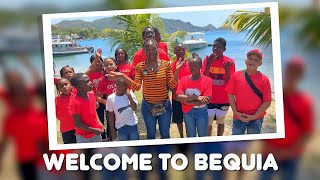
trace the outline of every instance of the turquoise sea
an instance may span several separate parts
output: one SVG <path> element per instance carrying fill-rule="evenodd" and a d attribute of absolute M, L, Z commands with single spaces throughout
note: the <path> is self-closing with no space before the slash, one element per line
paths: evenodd
<path fill-rule="evenodd" d="M 205 32 L 205 38 L 209 43 L 213 43 L 216 38 L 222 37 L 226 39 L 227 43 L 227 49 L 224 54 L 234 59 L 236 64 L 236 70 L 240 70 L 245 68 L 245 64 L 244 61 L 246 57 L 246 53 L 250 50 L 254 48 L 250 45 L 246 44 L 244 40 L 245 33 L 236 33 L 231 31 L 223 31 Z M 58 57 L 54 57 L 54 62 L 56 66 L 56 75 L 59 75 L 59 70 L 64 66 L 69 65 L 73 67 L 76 72 L 85 72 L 90 65 L 89 58 L 93 53 L 88 53 L 86 54 L 81 54 L 65 56 Z M 103 57 L 107 57 L 109 56 L 114 57 L 114 51 L 110 52 L 111 48 L 108 44 L 108 40 L 98 39 L 88 40 L 78 41 L 77 43 L 82 46 L 92 46 L 96 49 L 101 47 L 103 52 Z M 267 49 L 261 49 L 264 54 L 263 65 L 260 67 L 260 71 L 267 75 L 272 83 L 273 88 L 273 70 L 272 53 L 271 48 Z M 212 54 L 212 48 L 213 47 L 209 46 L 204 48 L 191 51 L 191 53 L 196 52 L 203 58 L 207 55 Z"/>

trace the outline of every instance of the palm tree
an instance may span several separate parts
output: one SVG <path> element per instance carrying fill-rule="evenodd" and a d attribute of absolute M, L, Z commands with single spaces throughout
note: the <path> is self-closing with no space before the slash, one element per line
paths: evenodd
<path fill-rule="evenodd" d="M 187 32 L 179 31 L 175 32 L 171 34 L 166 34 L 165 31 L 164 24 L 162 20 L 158 14 L 138 14 L 134 15 L 123 15 L 115 16 L 114 19 L 119 21 L 119 25 L 125 27 L 125 30 L 117 29 L 107 29 L 103 30 L 103 34 L 109 39 L 109 43 L 113 52 L 116 47 L 120 47 L 124 48 L 127 52 L 130 58 L 133 56 L 136 51 L 140 49 L 143 45 L 142 32 L 145 27 L 149 26 L 158 28 L 162 36 L 162 41 L 169 43 L 169 55 L 173 55 L 173 48 L 175 44 L 182 41 L 184 36 Z"/>
<path fill-rule="evenodd" d="M 237 32 L 242 32 L 248 30 L 248 31 L 245 37 L 247 39 L 247 43 L 253 43 L 253 45 L 259 47 L 263 47 L 261 46 L 267 47 L 271 44 L 272 40 L 271 33 L 271 19 L 270 12 L 269 8 L 265 8 L 265 12 L 243 11 L 240 10 L 231 15 L 230 16 L 224 23 L 224 28 L 227 29 L 231 28 Z"/>

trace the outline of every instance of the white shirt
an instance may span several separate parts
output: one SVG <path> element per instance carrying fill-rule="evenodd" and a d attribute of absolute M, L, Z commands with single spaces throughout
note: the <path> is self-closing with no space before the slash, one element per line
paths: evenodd
<path fill-rule="evenodd" d="M 117 130 L 125 125 L 127 125 L 132 126 L 137 124 L 138 123 L 138 119 L 136 115 L 129 105 L 129 100 L 127 95 L 125 94 L 122 96 L 116 96 L 116 94 L 114 93 L 110 95 L 109 95 L 107 99 L 107 103 L 106 110 L 110 112 L 114 112 L 115 114 L 115 126 Z M 137 105 L 138 103 L 136 97 L 132 91 L 130 91 L 131 96 L 133 100 Z"/>

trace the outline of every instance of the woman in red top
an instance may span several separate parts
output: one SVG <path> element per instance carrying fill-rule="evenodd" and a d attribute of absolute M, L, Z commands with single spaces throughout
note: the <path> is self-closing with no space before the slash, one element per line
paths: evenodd
<path fill-rule="evenodd" d="M 115 58 L 118 68 L 119 72 L 126 74 L 126 75 L 132 79 L 134 78 L 134 69 L 132 65 L 128 62 L 128 56 L 127 52 L 123 49 L 121 48 L 117 48 L 115 52 Z"/>

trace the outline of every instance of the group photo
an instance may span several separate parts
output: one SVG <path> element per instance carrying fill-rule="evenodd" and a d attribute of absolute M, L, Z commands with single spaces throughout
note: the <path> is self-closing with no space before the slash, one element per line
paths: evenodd
<path fill-rule="evenodd" d="M 57 144 L 88 143 L 100 142 L 105 143 L 120 141 L 163 139 L 173 139 L 178 140 L 182 138 L 209 137 L 208 141 L 214 141 L 216 137 L 236 137 L 240 135 L 252 135 L 277 133 L 277 121 L 274 79 L 281 78 L 281 73 L 275 76 L 271 32 L 271 21 L 270 8 L 263 8 L 176 12 L 145 14 L 139 14 L 70 18 L 61 18 L 51 19 L 51 39 L 53 75 L 49 78 L 54 79 L 55 123 Z M 253 23 L 241 32 L 235 32 L 229 27 L 236 25 L 238 18 L 243 12 L 259 14 L 263 19 L 266 27 L 264 32 L 258 32 Z M 256 36 L 264 34 L 264 37 L 252 37 L 250 41 L 246 41 L 245 37 L 250 30 L 257 32 Z"/>

